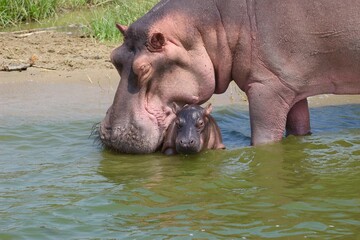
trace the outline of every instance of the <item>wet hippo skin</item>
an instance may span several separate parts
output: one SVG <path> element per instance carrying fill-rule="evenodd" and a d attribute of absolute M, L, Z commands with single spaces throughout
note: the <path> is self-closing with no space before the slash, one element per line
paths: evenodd
<path fill-rule="evenodd" d="M 211 103 L 205 108 L 192 104 L 194 105 L 186 105 L 181 109 L 175 109 L 176 117 L 170 125 L 167 131 L 162 148 L 162 152 L 168 155 L 179 153 L 188 154 L 197 153 L 205 149 L 224 149 L 225 147 L 222 142 L 222 138 L 220 130 L 215 120 L 210 114 L 212 110 Z"/>
<path fill-rule="evenodd" d="M 230 82 L 234 81 L 248 96 L 251 128 L 251 144 L 256 145 L 279 141 L 283 138 L 284 134 L 303 135 L 310 133 L 310 120 L 307 97 L 320 94 L 360 94 L 360 1 L 356 0 L 341 1 L 335 0 L 304 0 L 300 1 L 290 0 L 165 0 L 159 2 L 152 10 L 128 27 L 118 24 L 118 28 L 124 36 L 124 43 L 112 52 L 111 59 L 121 78 L 114 100 L 99 128 L 99 135 L 105 146 L 118 152 L 135 153 L 148 153 L 156 151 L 161 148 L 167 130 L 175 115 L 171 109 L 174 103 L 180 106 L 187 104 L 203 104 L 215 93 L 219 94 L 225 92 Z"/>

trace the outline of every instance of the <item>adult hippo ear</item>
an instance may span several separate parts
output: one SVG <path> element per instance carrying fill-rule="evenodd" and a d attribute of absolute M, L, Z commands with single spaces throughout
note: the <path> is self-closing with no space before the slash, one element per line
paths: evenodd
<path fill-rule="evenodd" d="M 161 33 L 157 32 L 152 34 L 149 41 L 148 41 L 147 45 L 146 45 L 149 51 L 153 52 L 157 52 L 162 51 L 165 44 L 165 36 Z"/>
<path fill-rule="evenodd" d="M 128 26 L 122 25 L 118 23 L 116 23 L 116 26 L 117 28 L 122 34 L 124 37 L 126 34 L 126 32 L 128 28 Z"/>

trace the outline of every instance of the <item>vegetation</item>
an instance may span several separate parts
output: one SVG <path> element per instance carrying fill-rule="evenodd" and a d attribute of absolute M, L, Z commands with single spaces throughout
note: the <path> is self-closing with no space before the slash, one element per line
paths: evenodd
<path fill-rule="evenodd" d="M 146 12 L 160 0 L 9 0 L 0 0 L 0 29 L 10 26 L 16 26 L 24 22 L 39 21 L 53 17 L 66 11 L 71 11 L 76 9 L 89 8 L 91 12 L 91 18 L 88 22 L 86 30 L 85 30 L 87 34 L 101 41 L 120 41 L 121 36 L 115 26 L 116 22 L 126 25 L 128 25 L 144 14 Z"/>
<path fill-rule="evenodd" d="M 96 4 L 102 0 L 9 0 L 0 0 L 0 29 L 9 26 L 15 26 L 25 21 L 39 21 L 43 19 L 52 17 L 58 13 L 66 10 L 70 10 L 86 6 L 92 4 Z"/>
<path fill-rule="evenodd" d="M 128 25 L 135 21 L 138 18 L 143 15 L 152 7 L 159 1 L 157 0 L 117 0 L 116 4 L 112 4 L 106 7 L 104 11 L 93 11 L 93 16 L 92 20 L 89 24 L 88 29 L 89 34 L 97 39 L 101 41 L 108 41 L 117 42 L 121 40 L 122 36 L 116 28 L 114 23 L 119 23 L 124 25 Z"/>

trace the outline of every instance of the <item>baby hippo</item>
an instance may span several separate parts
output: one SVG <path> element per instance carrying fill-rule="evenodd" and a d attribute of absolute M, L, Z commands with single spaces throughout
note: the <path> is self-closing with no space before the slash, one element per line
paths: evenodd
<path fill-rule="evenodd" d="M 179 153 L 187 154 L 199 152 L 204 149 L 224 149 L 225 147 L 222 141 L 220 130 L 214 119 L 210 114 L 212 110 L 211 103 L 207 107 L 203 108 L 198 105 L 185 105 L 181 110 L 175 105 L 173 110 L 176 114 L 176 117 L 170 125 L 166 133 L 162 148 L 162 152 L 167 155 Z"/>

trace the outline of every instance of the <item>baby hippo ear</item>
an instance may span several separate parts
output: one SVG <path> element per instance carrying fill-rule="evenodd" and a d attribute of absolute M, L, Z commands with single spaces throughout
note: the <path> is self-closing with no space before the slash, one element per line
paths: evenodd
<path fill-rule="evenodd" d="M 128 26 L 122 25 L 118 23 L 116 23 L 116 26 L 117 28 L 122 34 L 124 37 L 126 34 L 126 32 L 128 28 Z"/>
<path fill-rule="evenodd" d="M 181 109 L 181 108 L 178 104 L 177 105 L 174 101 L 172 105 L 172 110 L 174 114 L 177 114 Z"/>
<path fill-rule="evenodd" d="M 160 51 L 162 50 L 164 45 L 165 45 L 165 36 L 161 33 L 153 33 L 151 36 L 148 46 L 149 50 L 152 51 Z"/>
<path fill-rule="evenodd" d="M 212 104 L 210 103 L 204 108 L 204 112 L 206 116 L 210 115 L 210 114 L 212 111 Z"/>

